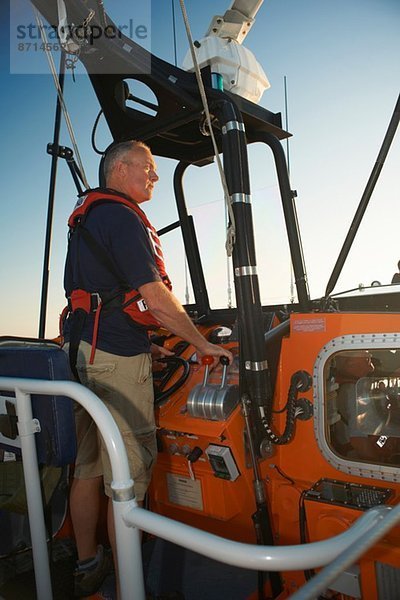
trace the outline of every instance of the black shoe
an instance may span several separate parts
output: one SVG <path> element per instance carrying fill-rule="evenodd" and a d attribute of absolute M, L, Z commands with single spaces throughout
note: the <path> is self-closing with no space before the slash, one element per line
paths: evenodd
<path fill-rule="evenodd" d="M 97 562 L 92 568 L 84 569 L 76 569 L 74 572 L 74 597 L 83 597 L 92 595 L 98 590 L 106 577 L 113 570 L 113 565 L 112 554 L 110 550 L 105 550 L 102 545 L 99 545 L 97 551 Z"/>

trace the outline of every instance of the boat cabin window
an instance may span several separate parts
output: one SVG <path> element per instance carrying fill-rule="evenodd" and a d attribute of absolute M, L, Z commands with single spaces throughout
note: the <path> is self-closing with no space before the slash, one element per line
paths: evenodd
<path fill-rule="evenodd" d="M 266 306 L 295 301 L 296 292 L 292 287 L 291 262 L 284 215 L 273 158 L 267 144 L 255 143 L 248 146 L 251 186 L 252 223 L 254 230 L 261 303 Z M 236 307 L 232 259 L 227 257 L 225 245 L 228 220 L 219 174 L 216 163 L 202 166 L 190 166 L 185 173 L 183 184 L 186 208 L 193 221 L 210 307 L 216 309 Z M 175 294 L 183 304 L 195 303 L 189 265 L 186 257 L 181 230 L 175 229 L 162 236 L 162 244 L 168 273 L 172 281 Z M 159 201 L 157 193 L 154 200 L 146 205 L 146 214 L 157 229 L 162 229 L 179 219 L 172 189 L 171 194 Z M 173 181 L 175 164 L 158 156 L 157 161 L 161 179 Z"/>
<path fill-rule="evenodd" d="M 327 441 L 332 451 L 337 455 L 347 460 L 362 461 L 376 464 L 400 466 L 400 349 L 386 349 L 384 350 L 348 350 L 337 353 L 330 357 L 325 366 L 325 408 Z"/>

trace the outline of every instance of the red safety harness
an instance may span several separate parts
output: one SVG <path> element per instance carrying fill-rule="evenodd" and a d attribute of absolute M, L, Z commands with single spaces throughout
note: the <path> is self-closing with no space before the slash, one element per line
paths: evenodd
<path fill-rule="evenodd" d="M 61 316 L 61 328 L 67 315 L 73 315 L 70 333 L 70 360 L 71 368 L 77 379 L 76 364 L 76 359 L 82 331 L 86 317 L 90 313 L 95 313 L 90 364 L 93 363 L 96 349 L 99 323 L 100 316 L 102 309 L 120 309 L 133 321 L 146 329 L 155 329 L 161 325 L 151 313 L 138 290 L 130 288 L 118 270 L 111 257 L 104 247 L 99 243 L 85 227 L 85 221 L 90 210 L 101 204 L 113 202 L 124 205 L 137 214 L 145 226 L 149 236 L 153 250 L 157 269 L 163 283 L 171 290 L 172 285 L 165 269 L 163 254 L 159 238 L 156 231 L 138 205 L 132 202 L 128 198 L 108 190 L 94 189 L 78 200 L 77 204 L 68 221 L 70 232 L 70 237 L 78 235 L 83 238 L 101 264 L 119 280 L 120 289 L 111 295 L 102 291 L 90 292 L 79 287 L 73 290 L 68 298 L 68 305 L 64 310 Z"/>

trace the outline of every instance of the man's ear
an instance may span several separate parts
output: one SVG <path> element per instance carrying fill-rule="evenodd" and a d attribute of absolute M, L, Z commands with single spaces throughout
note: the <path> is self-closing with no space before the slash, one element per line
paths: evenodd
<path fill-rule="evenodd" d="M 124 162 L 122 160 L 120 161 L 116 161 L 114 168 L 114 171 L 120 176 L 121 176 L 125 177 L 128 171 L 128 164 Z"/>

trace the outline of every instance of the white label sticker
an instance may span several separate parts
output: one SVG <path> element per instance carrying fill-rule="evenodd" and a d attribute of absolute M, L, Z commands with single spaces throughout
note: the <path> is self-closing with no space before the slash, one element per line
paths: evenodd
<path fill-rule="evenodd" d="M 203 510 L 203 506 L 201 484 L 199 480 L 195 480 L 177 475 L 167 473 L 167 477 L 168 497 L 170 502 L 178 505 L 185 506 L 199 510 Z"/>
<path fill-rule="evenodd" d="M 142 298 L 141 300 L 137 301 L 137 305 L 139 310 L 142 312 L 144 312 L 148 310 L 148 307 L 146 303 Z"/>
<path fill-rule="evenodd" d="M 384 435 L 383 435 L 379 437 L 379 438 L 376 442 L 376 443 L 381 449 L 385 445 L 388 439 L 388 437 Z"/>
<path fill-rule="evenodd" d="M 294 320 L 292 327 L 293 331 L 297 332 L 306 333 L 310 333 L 317 332 L 326 331 L 326 318 L 316 318 L 314 319 L 304 319 Z"/>
<path fill-rule="evenodd" d="M 3 458 L 4 462 L 16 461 L 16 457 L 15 453 L 7 451 L 4 451 L 4 455 Z"/>

